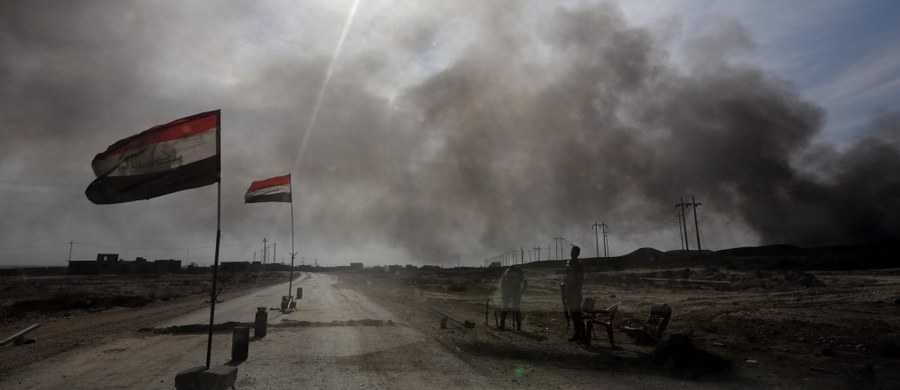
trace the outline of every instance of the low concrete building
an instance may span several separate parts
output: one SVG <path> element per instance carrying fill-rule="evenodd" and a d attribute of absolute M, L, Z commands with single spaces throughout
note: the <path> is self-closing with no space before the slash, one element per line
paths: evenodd
<path fill-rule="evenodd" d="M 97 254 L 97 259 L 89 261 L 83 260 L 74 260 L 69 262 L 68 267 L 68 274 L 75 275 L 118 274 L 148 274 L 171 273 L 182 273 L 181 261 L 172 259 L 160 260 L 149 262 L 144 257 L 138 257 L 132 262 L 121 260 L 118 254 Z"/>

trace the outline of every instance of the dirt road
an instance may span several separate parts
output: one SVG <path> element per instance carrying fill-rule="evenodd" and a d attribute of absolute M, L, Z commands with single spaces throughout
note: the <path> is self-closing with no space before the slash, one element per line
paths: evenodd
<path fill-rule="evenodd" d="M 752 272 L 703 270 L 632 270 L 597 272 L 586 277 L 585 296 L 599 297 L 602 302 L 622 301 L 618 323 L 643 316 L 652 302 L 669 302 L 675 310 L 667 334 L 687 335 L 700 349 L 668 360 L 653 345 L 638 345 L 617 332 L 615 348 L 601 332 L 589 346 L 568 342 L 567 328 L 559 310 L 557 268 L 528 269 L 529 280 L 522 331 L 500 330 L 484 324 L 485 297 L 493 295 L 499 269 L 445 269 L 396 272 L 356 271 L 299 274 L 293 285 L 305 289 L 296 312 L 268 311 L 268 336 L 250 343 L 249 360 L 238 363 L 238 389 L 325 388 L 564 388 L 647 389 L 794 388 L 896 388 L 898 383 L 896 351 L 884 346 L 897 346 L 896 290 L 900 282 L 900 271 L 824 272 L 808 275 L 791 272 Z M 0 349 L 0 388 L 124 388 L 173 389 L 175 373 L 205 363 L 209 311 L 202 294 L 131 308 L 115 307 L 99 312 L 66 312 L 21 320 L 7 330 L 19 330 L 36 318 L 43 318 L 46 325 L 34 333 L 37 343 Z M 227 290 L 217 307 L 216 324 L 232 321 L 252 323 L 258 306 L 278 307 L 289 286 L 283 283 L 253 290 Z M 214 335 L 212 364 L 230 363 L 232 333 L 225 331 Z M 736 286 L 659 284 L 655 278 L 683 278 L 690 271 L 690 279 L 730 280 Z M 730 369 L 712 370 L 707 358 L 694 352 L 709 352 L 730 362 Z M 446 327 L 439 326 L 443 317 L 449 318 Z"/>
<path fill-rule="evenodd" d="M 330 275 L 302 273 L 293 286 L 304 288 L 304 296 L 295 312 L 286 314 L 270 310 L 268 337 L 250 342 L 249 360 L 239 364 L 238 388 L 417 388 L 425 387 L 456 388 L 497 387 L 497 383 L 473 373 L 472 368 L 421 333 L 359 294 L 335 286 L 336 277 Z M 18 388 L 127 388 L 172 389 L 176 372 L 205 363 L 207 334 L 159 334 L 135 331 L 133 337 L 114 339 L 83 346 L 23 368 L 2 380 L 3 385 Z M 288 288 L 286 283 L 227 300 L 217 306 L 216 322 L 235 321 L 251 322 L 257 306 L 277 307 Z M 231 333 L 214 335 L 212 365 L 230 362 Z M 186 315 L 161 321 L 157 327 L 208 323 L 208 309 L 203 308 Z"/>

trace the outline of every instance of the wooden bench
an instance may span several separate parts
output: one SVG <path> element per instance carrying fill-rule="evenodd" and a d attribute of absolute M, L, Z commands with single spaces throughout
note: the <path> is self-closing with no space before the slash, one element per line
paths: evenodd
<path fill-rule="evenodd" d="M 606 328 L 611 347 L 614 347 L 613 323 L 616 313 L 621 302 L 616 303 L 603 309 L 595 309 L 595 298 L 585 298 L 583 306 L 583 315 L 582 319 L 585 323 L 585 328 L 586 336 L 589 340 L 594 335 L 594 324 L 600 325 Z"/>

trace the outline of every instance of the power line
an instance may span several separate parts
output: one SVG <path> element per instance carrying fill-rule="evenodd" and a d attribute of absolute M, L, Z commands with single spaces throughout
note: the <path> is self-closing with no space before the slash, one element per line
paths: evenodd
<path fill-rule="evenodd" d="M 647 231 L 645 235 L 637 235 L 639 236 L 632 235 L 626 236 L 622 236 L 611 234 L 608 236 L 615 238 L 616 240 L 630 243 L 635 244 L 640 244 L 644 242 L 646 234 L 650 234 L 657 232 L 663 229 L 677 218 L 673 217 L 651 231 Z"/>
<path fill-rule="evenodd" d="M 9 250 L 9 251 L 29 249 L 44 248 L 48 247 L 61 246 L 69 244 L 68 242 L 63 242 L 61 243 L 45 244 L 25 246 L 21 247 L 10 247 L 0 248 L 0 251 L 5 251 Z"/>
<path fill-rule="evenodd" d="M 170 251 L 175 250 L 202 249 L 214 249 L 216 246 L 206 246 L 184 247 L 156 248 L 142 247 L 118 246 L 78 242 L 74 242 L 75 245 L 84 246 L 117 249 L 144 250 Z M 219 247 L 228 247 L 243 246 L 254 241 L 246 241 L 244 242 L 227 245 L 222 245 Z M 68 243 L 62 243 L 67 245 Z"/>

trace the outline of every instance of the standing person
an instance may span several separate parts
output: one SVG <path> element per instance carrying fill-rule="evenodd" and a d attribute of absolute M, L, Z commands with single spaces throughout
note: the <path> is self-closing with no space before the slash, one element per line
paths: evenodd
<path fill-rule="evenodd" d="M 512 312 L 514 325 L 517 330 L 521 330 L 521 298 L 524 291 L 527 287 L 527 281 L 523 271 L 515 265 L 513 265 L 505 271 L 501 279 L 501 285 L 502 307 L 500 325 L 500 329 L 504 329 L 506 317 L 508 312 Z"/>
<path fill-rule="evenodd" d="M 578 246 L 573 246 L 571 250 L 571 258 L 566 264 L 564 278 L 562 284 L 562 293 L 566 303 L 566 309 L 574 321 L 574 326 L 575 334 L 568 341 L 583 341 L 586 337 L 584 323 L 582 319 L 582 290 L 584 278 L 584 267 L 579 259 L 580 249 Z"/>

